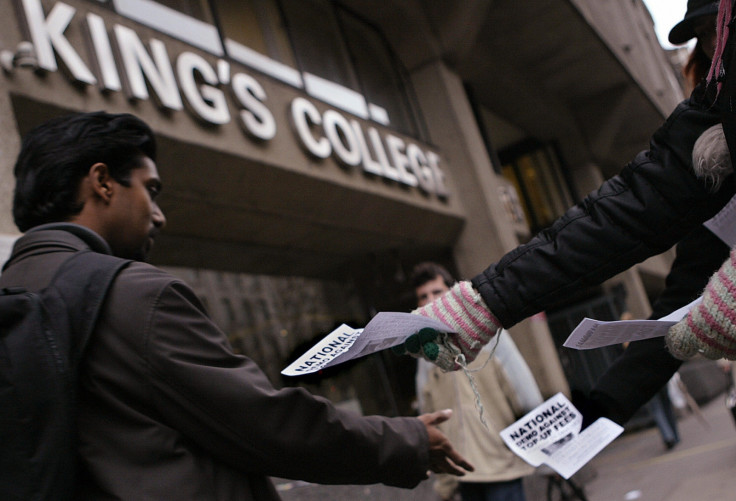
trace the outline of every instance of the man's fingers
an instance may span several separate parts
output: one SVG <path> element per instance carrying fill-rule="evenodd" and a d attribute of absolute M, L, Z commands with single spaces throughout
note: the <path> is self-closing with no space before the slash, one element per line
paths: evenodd
<path fill-rule="evenodd" d="M 452 409 L 443 409 L 445 410 L 437 411 L 432 413 L 424 414 L 417 417 L 424 422 L 425 426 L 436 426 L 436 425 L 446 421 L 452 416 Z"/>
<path fill-rule="evenodd" d="M 443 473 L 452 474 L 458 476 L 464 476 L 469 471 L 474 471 L 474 467 L 450 445 L 448 441 L 448 449 L 445 454 L 439 451 L 435 451 L 435 453 L 431 455 L 430 468 L 434 473 Z"/>
<path fill-rule="evenodd" d="M 446 457 L 440 459 L 434 464 L 430 464 L 430 470 L 435 473 L 448 474 L 453 474 L 457 476 L 465 476 L 465 471 L 459 468 L 455 465 Z"/>
<path fill-rule="evenodd" d="M 454 449 L 450 445 L 450 449 L 448 452 L 448 462 L 453 469 L 453 473 L 457 475 L 463 475 L 467 471 L 474 472 L 474 466 L 469 462 Z"/>
<path fill-rule="evenodd" d="M 436 473 L 447 473 L 460 476 L 464 475 L 466 471 L 474 471 L 474 467 L 458 452 L 454 448 L 448 438 L 435 426 L 451 418 L 452 412 L 449 408 L 444 410 L 418 416 L 418 417 L 424 424 L 427 430 L 429 442 L 429 461 L 430 469 Z"/>

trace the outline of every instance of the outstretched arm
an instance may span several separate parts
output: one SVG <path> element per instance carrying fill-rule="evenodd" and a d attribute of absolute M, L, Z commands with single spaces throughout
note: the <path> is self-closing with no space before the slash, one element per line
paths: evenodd
<path fill-rule="evenodd" d="M 481 300 L 471 300 L 472 304 L 481 305 L 492 319 L 487 325 L 509 328 L 524 319 L 570 298 L 582 287 L 597 285 L 647 258 L 665 251 L 720 210 L 734 194 L 734 184 L 725 182 L 714 192 L 714 183 L 693 170 L 691 157 L 695 142 L 704 132 L 720 120 L 718 111 L 692 98 L 680 105 L 652 137 L 650 149 L 641 153 L 618 174 L 606 182 L 527 243 L 509 252 L 472 280 L 472 285 L 456 294 L 480 296 Z M 426 357 L 445 370 L 459 369 L 457 355 L 463 355 L 468 364 L 493 335 L 482 331 L 474 333 L 472 327 L 457 329 L 458 334 L 439 335 L 435 351 L 426 339 L 420 339 L 418 355 Z M 431 310 L 440 299 L 418 311 L 439 318 Z M 407 342 L 405 349 L 411 352 L 414 347 Z"/>

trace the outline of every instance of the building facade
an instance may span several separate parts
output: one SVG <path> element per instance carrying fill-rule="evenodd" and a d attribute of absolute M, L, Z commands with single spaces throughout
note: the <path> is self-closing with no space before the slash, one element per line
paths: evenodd
<path fill-rule="evenodd" d="M 363 326 L 376 311 L 409 311 L 414 304 L 406 277 L 414 263 L 429 259 L 442 262 L 462 278 L 473 275 L 549 223 L 648 145 L 649 136 L 682 98 L 682 90 L 654 34 L 652 20 L 641 1 L 562 0 L 437 2 L 408 0 L 5 0 L 6 15 L 0 18 L 0 251 L 5 255 L 18 234 L 11 217 L 14 160 L 23 134 L 44 119 L 71 112 L 100 110 L 135 113 L 152 126 L 159 140 L 158 168 L 166 188 L 159 199 L 169 221 L 152 254 L 152 261 L 189 281 L 237 349 L 258 361 L 277 385 L 295 383 L 281 379 L 278 372 L 309 345 L 341 323 Z M 614 318 L 625 310 L 644 318 L 649 312 L 649 299 L 661 289 L 671 255 L 658 256 L 561 306 L 516 325 L 511 331 L 547 395 L 568 390 L 567 362 L 555 345 L 582 311 Z M 382 353 L 297 382 L 364 412 L 411 413 L 413 360 Z"/>

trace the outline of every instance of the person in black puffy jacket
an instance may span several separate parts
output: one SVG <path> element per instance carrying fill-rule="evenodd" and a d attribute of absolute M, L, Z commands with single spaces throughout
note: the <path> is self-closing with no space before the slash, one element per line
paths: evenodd
<path fill-rule="evenodd" d="M 707 174 L 696 175 L 691 160 L 693 146 L 702 133 L 720 121 L 718 110 L 710 104 L 703 87 L 699 88 L 678 106 L 651 138 L 649 150 L 641 152 L 617 175 L 608 180 L 527 243 L 512 250 L 468 282 L 459 282 L 442 298 L 414 311 L 414 313 L 440 319 L 457 332 L 434 339 L 408 339 L 405 348 L 415 356 L 423 356 L 446 370 L 457 370 L 463 362 L 469 363 L 500 328 L 509 328 L 524 319 L 572 295 L 581 287 L 597 285 L 649 257 L 662 253 L 682 240 L 721 210 L 734 194 L 733 173 L 720 181 L 717 190 Z"/>
<path fill-rule="evenodd" d="M 459 283 L 445 297 L 413 312 L 441 320 L 455 329 L 458 334 L 441 334 L 435 339 L 426 338 L 405 344 L 414 356 L 423 356 L 446 370 L 456 370 L 464 363 L 469 363 L 500 327 L 507 328 L 572 294 L 580 287 L 596 285 L 636 264 L 677 244 L 677 257 L 667 278 L 667 289 L 655 303 L 651 318 L 658 318 L 688 303 L 700 295 L 709 277 L 728 256 L 728 247 L 702 225 L 722 209 L 734 194 L 733 173 L 719 179 L 717 188 L 706 172 L 694 173 L 691 156 L 693 145 L 701 134 L 720 121 L 718 111 L 705 100 L 705 90 L 701 87 L 680 104 L 651 138 L 650 149 L 639 154 L 616 176 L 610 179 L 527 243 L 511 251 L 468 282 Z M 602 415 L 622 424 L 662 388 L 682 363 L 669 353 L 661 337 L 633 343 L 600 379 L 589 396 L 576 401 L 588 424 Z"/>
<path fill-rule="evenodd" d="M 564 298 L 581 286 L 598 284 L 635 264 L 676 244 L 676 259 L 666 280 L 666 289 L 654 304 L 651 318 L 659 318 L 687 304 L 700 295 L 710 276 L 728 256 L 729 247 L 701 224 L 723 208 L 734 192 L 733 176 L 721 176 L 717 190 L 707 172 L 694 173 L 691 156 L 694 143 L 702 133 L 721 120 L 720 110 L 711 104 L 714 100 L 702 82 L 690 97 L 678 106 L 651 138 L 650 149 L 641 153 L 616 176 L 608 181 L 527 243 L 511 251 L 469 283 L 458 284 L 452 296 L 415 312 L 440 319 L 458 329 L 458 334 L 407 344 L 415 356 L 423 356 L 447 370 L 458 369 L 461 363 L 473 359 L 482 345 L 488 342 L 501 326 L 506 328 Z M 631 344 L 599 380 L 590 395 L 575 399 L 587 423 L 604 416 L 623 424 L 666 383 L 683 363 L 670 354 L 660 337 Z M 712 16 L 714 7 L 703 1 L 684 21 L 690 37 L 701 35 L 690 25 L 707 15 Z M 475 333 L 462 328 L 462 324 L 474 326 Z"/>

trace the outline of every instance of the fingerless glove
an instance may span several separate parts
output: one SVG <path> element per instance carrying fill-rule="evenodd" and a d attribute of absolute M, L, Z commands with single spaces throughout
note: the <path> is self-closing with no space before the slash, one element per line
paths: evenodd
<path fill-rule="evenodd" d="M 474 360 L 483 346 L 488 343 L 501 327 L 500 323 L 490 311 L 480 295 L 467 280 L 455 284 L 445 295 L 426 305 L 411 312 L 438 320 L 451 328 L 455 333 L 432 335 L 425 330 L 410 337 L 405 344 L 406 350 L 415 356 L 422 356 L 434 363 L 444 370 L 458 370 L 461 363 L 468 364 Z"/>
<path fill-rule="evenodd" d="M 668 349 L 678 359 L 687 359 L 699 353 L 710 359 L 725 358 L 731 360 L 736 360 L 736 248 L 721 267 L 710 279 L 707 285 L 701 302 L 692 308 L 685 318 L 670 328 L 665 338 Z"/>

